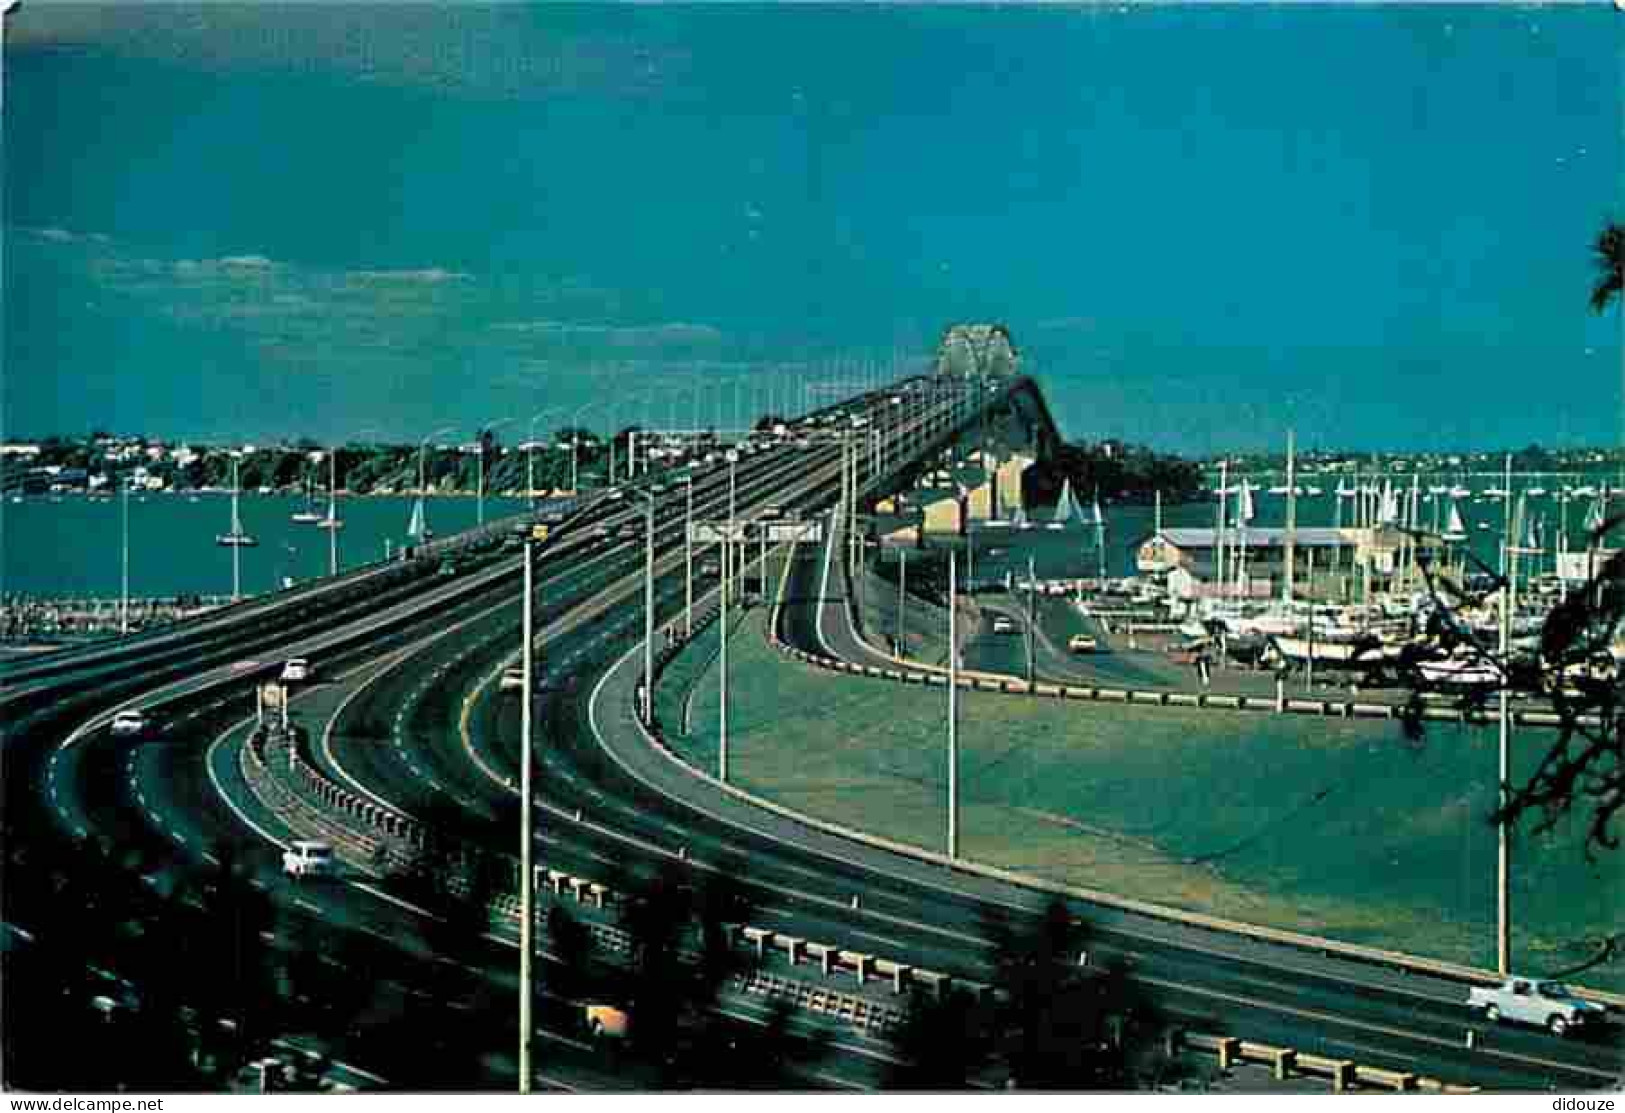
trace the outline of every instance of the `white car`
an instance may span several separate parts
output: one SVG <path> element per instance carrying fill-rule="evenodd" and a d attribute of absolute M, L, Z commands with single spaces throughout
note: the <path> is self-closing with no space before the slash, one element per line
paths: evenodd
<path fill-rule="evenodd" d="M 280 678 L 284 682 L 303 682 L 312 679 L 314 672 L 306 658 L 292 658 L 285 662 Z"/>
<path fill-rule="evenodd" d="M 138 736 L 145 733 L 150 727 L 150 722 L 140 710 L 128 710 L 117 713 L 110 724 L 110 733 L 115 736 L 125 737 Z"/>
<path fill-rule="evenodd" d="M 1575 1029 L 1603 1022 L 1607 1014 L 1607 1006 L 1579 998 L 1562 983 L 1514 976 L 1497 987 L 1474 987 L 1469 990 L 1468 1008 L 1482 1010 L 1488 1022 L 1497 1023 L 1503 1019 L 1547 1027 L 1554 1035 L 1562 1036 Z"/>
<path fill-rule="evenodd" d="M 291 877 L 298 878 L 329 875 L 334 871 L 336 863 L 332 847 L 326 843 L 310 840 L 295 840 L 282 855 L 282 865 L 284 873 Z"/>
<path fill-rule="evenodd" d="M 524 685 L 523 680 L 523 666 L 511 666 L 504 670 L 499 683 L 499 691 L 522 690 Z"/>
<path fill-rule="evenodd" d="M 992 631 L 996 634 L 1014 634 L 1017 630 L 1016 623 L 1010 619 L 1001 616 L 993 618 Z"/>

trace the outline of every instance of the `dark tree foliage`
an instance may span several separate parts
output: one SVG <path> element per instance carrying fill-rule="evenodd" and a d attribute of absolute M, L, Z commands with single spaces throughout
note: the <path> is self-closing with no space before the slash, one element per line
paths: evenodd
<path fill-rule="evenodd" d="M 1603 313 L 1612 302 L 1622 297 L 1622 285 L 1625 281 L 1625 225 L 1610 221 L 1598 235 L 1593 247 L 1593 256 L 1597 274 L 1590 298 L 1590 306 L 1595 313 Z"/>
<path fill-rule="evenodd" d="M 7 928 L 3 956 L 6 1013 L 3 1038 L 5 1079 L 14 1088 L 49 1091 L 202 1091 L 223 1089 L 245 1063 L 261 1055 L 280 1022 L 275 961 L 263 938 L 275 924 L 265 895 L 247 884 L 246 875 L 229 851 L 215 850 L 218 866 L 186 876 L 165 875 L 138 851 L 122 852 L 102 839 L 75 844 L 45 839 L 6 848 L 7 916 L 11 923 L 26 923 L 27 935 Z"/>
<path fill-rule="evenodd" d="M 1155 1026 L 1155 1011 L 1133 991 L 1124 971 L 1118 967 L 1081 964 L 1089 943 L 1087 928 L 1058 900 L 1052 900 L 1032 923 L 1015 929 L 1002 917 L 984 917 L 983 934 L 993 946 L 998 985 L 1005 991 L 998 1012 L 998 1046 L 1014 1086 L 1025 1089 L 1122 1090 L 1132 1086 L 1128 1054 L 1142 1032 Z"/>
<path fill-rule="evenodd" d="M 1146 1050 L 1160 1029 L 1161 1017 L 1119 965 L 1082 962 L 1090 943 L 1087 927 L 1055 899 L 1040 914 L 1015 920 L 993 913 L 984 913 L 981 933 L 991 949 L 996 993 L 980 1000 L 960 991 L 937 997 L 916 993 L 892 1039 L 901 1064 L 890 1074 L 889 1083 L 905 1089 L 962 1089 L 998 1063 L 1010 1088 L 1037 1090 L 1128 1090 L 1145 1077 Z"/>
<path fill-rule="evenodd" d="M 1038 462 L 1023 474 L 1023 500 L 1029 505 L 1054 503 L 1065 481 L 1070 479 L 1075 496 L 1086 502 L 1098 491 L 1104 503 L 1151 503 L 1159 490 L 1164 500 L 1174 503 L 1196 499 L 1201 491 L 1201 472 L 1196 463 L 1141 447 L 1112 441 L 1095 444 L 1077 443 L 1060 445 L 1052 458 Z"/>
<path fill-rule="evenodd" d="M 734 1070 L 728 1061 L 735 1038 L 720 1009 L 720 996 L 729 979 L 748 970 L 751 960 L 730 944 L 725 925 L 746 919 L 750 906 L 735 883 L 713 874 L 699 891 L 682 871 L 667 869 L 633 888 L 621 908 L 621 925 L 630 938 L 631 954 L 619 995 L 631 1017 L 630 1041 L 633 1052 L 660 1072 L 664 1085 L 715 1085 Z"/>
<path fill-rule="evenodd" d="M 995 1021 L 990 1007 L 977 1002 L 969 992 L 955 987 L 938 997 L 917 986 L 911 993 L 903 1019 L 890 1034 L 896 1062 L 888 1065 L 886 1089 L 947 1091 L 968 1089 L 974 1078 L 991 1062 L 995 1043 L 993 1032 Z"/>
<path fill-rule="evenodd" d="M 1512 787 L 1508 803 L 1491 815 L 1491 822 L 1516 825 L 1526 814 L 1537 817 L 1535 833 L 1545 833 L 1570 814 L 1585 814 L 1588 825 L 1586 853 L 1589 860 L 1598 849 L 1616 849 L 1620 843 L 1615 821 L 1625 801 L 1625 674 L 1613 663 L 1609 649 L 1625 615 L 1625 553 L 1625 549 L 1600 560 L 1590 580 L 1565 598 L 1544 620 L 1537 651 L 1500 654 L 1498 644 L 1489 644 L 1457 617 L 1462 608 L 1478 606 L 1503 591 L 1505 579 L 1474 559 L 1474 588 L 1459 584 L 1423 565 L 1433 606 L 1424 641 L 1408 649 L 1399 666 L 1411 693 L 1402 721 L 1411 739 L 1423 737 L 1422 694 L 1427 687 L 1416 665 L 1443 652 L 1463 653 L 1498 669 L 1509 692 L 1542 697 L 1559 719 L 1555 738 L 1529 779 Z M 1625 520 L 1616 517 L 1594 530 L 1589 543 L 1598 549 L 1610 531 Z M 1463 698 L 1470 710 L 1489 712 L 1487 694 Z"/>

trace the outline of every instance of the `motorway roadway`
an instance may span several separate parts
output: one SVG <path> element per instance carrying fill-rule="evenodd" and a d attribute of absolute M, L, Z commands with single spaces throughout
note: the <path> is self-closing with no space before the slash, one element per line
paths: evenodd
<path fill-rule="evenodd" d="M 245 825 L 267 841 L 285 840 L 289 833 L 244 796 L 231 756 L 244 731 L 228 729 L 246 708 L 248 687 L 290 655 L 313 656 L 331 681 L 302 694 L 297 706 L 321 714 L 320 704 L 353 680 L 360 685 L 391 671 L 384 655 L 428 628 L 434 630 L 401 656 L 402 660 L 484 619 L 500 633 L 482 635 L 485 644 L 500 639 L 505 610 L 509 645 L 515 640 L 514 562 L 471 574 L 458 586 L 434 585 L 425 597 L 419 575 L 396 608 L 383 607 L 375 594 L 362 621 L 335 608 L 324 616 L 330 635 L 310 639 L 310 615 L 302 615 L 301 639 L 276 637 L 285 632 L 259 615 L 254 623 L 221 622 L 186 644 L 212 647 L 181 678 L 174 667 L 161 672 L 162 689 L 131 680 L 110 694 L 103 683 L 109 655 L 125 667 L 144 658 L 140 653 L 85 655 L 81 668 L 58 660 L 50 693 L 78 687 L 98 693 L 63 705 L 47 699 L 24 705 L 42 674 L 38 668 L 6 674 L 8 741 L 9 786 L 40 788 L 33 811 L 43 805 L 52 823 L 77 836 L 106 835 L 159 860 L 189 857 L 208 862 L 218 847 L 240 841 Z M 403 907 L 372 887 L 345 886 L 334 892 L 287 886 L 274 873 L 274 855 L 256 856 L 256 881 L 275 895 L 283 908 L 326 917 L 402 945 L 420 934 L 408 926 L 424 913 Z M 557 530 L 557 537 L 579 542 L 557 554 L 556 565 L 589 558 L 564 574 L 579 582 L 549 584 L 565 605 L 605 583 L 580 570 L 597 562 L 622 570 L 638 565 L 638 547 L 617 544 L 618 527 L 641 517 L 604 501 L 591 524 Z M 838 469 L 832 449 L 815 451 L 739 467 L 741 512 L 770 498 L 782 504 L 793 501 L 782 479 L 826 499 Z M 160 736 L 131 744 L 108 737 L 104 727 L 115 710 L 134 704 L 160 710 Z M 701 514 L 720 512 L 721 469 L 694 486 Z M 671 549 L 681 511 L 669 496 L 661 504 L 661 547 Z M 620 582 L 618 596 L 585 608 L 576 625 L 600 619 L 628 585 Z M 572 654 L 563 638 L 574 631 L 556 628 L 554 658 L 562 667 Z M 807 460 L 821 461 L 817 483 L 801 480 Z M 172 642 L 148 653 L 147 660 L 173 658 Z M 599 561 L 590 554 L 619 549 L 619 562 Z M 625 634 L 612 621 L 599 638 Z M 209 761 L 199 760 L 205 738 Z M 467 807 L 470 796 L 454 800 Z"/>
<path fill-rule="evenodd" d="M 639 546 L 617 544 L 614 535 L 633 514 L 603 502 L 579 524 L 560 531 L 572 556 L 545 564 L 546 651 L 552 683 L 586 679 L 578 694 L 591 697 L 585 734 L 572 733 L 543 753 L 542 855 L 589 876 L 650 870 L 677 859 L 748 878 L 759 925 L 981 980 L 991 975 L 981 927 L 986 916 L 1032 916 L 1043 898 L 1032 890 L 865 846 L 757 808 L 700 780 L 653 749 L 629 710 L 641 665 L 641 612 L 633 605 Z M 329 635 L 332 649 L 296 647 L 319 662 L 324 682 L 302 692 L 294 705 L 326 774 L 491 851 L 509 845 L 515 773 L 513 710 L 490 683 L 518 643 L 512 561 L 488 571 L 488 590 L 432 589 L 433 606 Z M 1618 1075 L 1616 1049 L 1507 1030 L 1492 1032 L 1479 1053 L 1455 1051 L 1467 1022 L 1458 985 L 1325 960 L 1079 903 L 1075 906 L 1108 950 L 1136 962 L 1143 985 L 1174 1013 L 1222 1020 L 1233 1032 L 1302 1045 L 1304 1032 L 1364 1062 L 1391 1062 L 1445 1079 L 1516 1088 L 1602 1086 Z M 79 723 L 41 777 L 57 824 L 141 839 L 157 860 L 200 859 L 254 830 L 256 878 L 301 929 L 366 933 L 395 953 L 401 984 L 424 984 L 422 969 L 443 946 L 428 912 L 366 878 L 302 887 L 281 880 L 266 849 L 290 834 L 245 791 L 235 757 L 244 739 L 245 681 L 226 665 L 171 693 L 162 739 L 135 747 L 117 744 L 100 729 L 112 707 Z M 791 596 L 825 603 L 785 609 L 785 625 L 795 641 L 859 660 L 866 653 L 829 588 L 829 552 L 802 547 L 792 569 Z M 829 502 L 834 493 L 833 452 L 768 452 L 740 468 L 742 514 L 771 501 Z M 587 1088 L 626 1080 L 571 1042 L 567 1016 L 555 1014 L 543 1060 L 561 1063 L 554 1085 Z M 886 1063 L 883 1043 L 850 1037 L 807 1084 L 871 1085 Z M 665 623 L 681 606 L 675 502 L 662 499 L 660 617 Z M 477 955 L 460 951 L 457 960 L 499 993 L 513 993 L 500 927 Z M 296 650 L 262 644 L 254 659 L 274 662 Z M 496 1063 L 491 1081 L 512 1075 Z"/>

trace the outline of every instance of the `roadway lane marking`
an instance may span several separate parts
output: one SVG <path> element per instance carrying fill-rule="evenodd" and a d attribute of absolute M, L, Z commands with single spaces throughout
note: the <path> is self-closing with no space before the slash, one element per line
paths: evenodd
<path fill-rule="evenodd" d="M 278 849 L 285 851 L 289 849 L 289 844 L 276 837 L 253 819 L 237 803 L 221 782 L 215 767 L 215 753 L 235 733 L 256 720 L 256 716 L 251 715 L 244 718 L 218 735 L 207 751 L 205 762 L 210 780 L 218 795 L 227 805 L 240 821 Z"/>
<path fill-rule="evenodd" d="M 353 881 L 347 882 L 350 886 L 400 908 L 432 920 L 443 922 L 444 918 L 374 886 L 368 883 Z M 489 938 L 494 938 L 487 933 L 483 933 Z"/>

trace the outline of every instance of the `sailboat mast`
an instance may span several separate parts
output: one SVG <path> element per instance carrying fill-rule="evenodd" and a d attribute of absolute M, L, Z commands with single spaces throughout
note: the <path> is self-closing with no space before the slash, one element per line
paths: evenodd
<path fill-rule="evenodd" d="M 1104 551 L 1104 520 L 1099 501 L 1098 487 L 1096 488 L 1093 508 L 1096 530 L 1097 554 L 1099 577 L 1103 589 L 1106 575 L 1106 569 Z"/>
<path fill-rule="evenodd" d="M 1284 601 L 1288 603 L 1294 598 L 1295 578 L 1296 518 L 1295 465 L 1295 431 L 1289 429 L 1287 435 L 1287 498 L 1285 536 L 1285 550 Z"/>
<path fill-rule="evenodd" d="M 1216 583 L 1221 587 L 1221 594 L 1226 581 L 1225 553 L 1226 511 L 1228 475 L 1228 459 L 1221 461 L 1219 496 L 1217 510 L 1217 524 L 1215 540 L 1216 566 Z"/>

